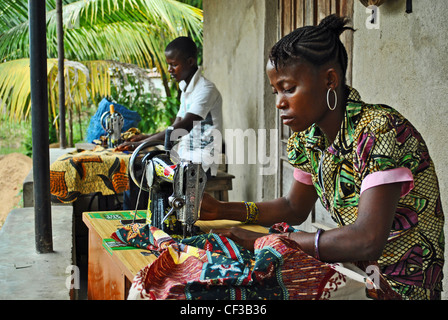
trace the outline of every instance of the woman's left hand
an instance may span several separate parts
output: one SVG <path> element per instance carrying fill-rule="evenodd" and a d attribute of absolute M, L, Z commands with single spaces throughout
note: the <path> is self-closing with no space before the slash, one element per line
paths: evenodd
<path fill-rule="evenodd" d="M 254 245 L 256 240 L 261 237 L 265 236 L 267 234 L 252 231 L 237 227 L 233 227 L 229 229 L 213 229 L 211 232 L 224 236 L 234 241 L 245 248 L 251 251 L 254 251 Z"/>

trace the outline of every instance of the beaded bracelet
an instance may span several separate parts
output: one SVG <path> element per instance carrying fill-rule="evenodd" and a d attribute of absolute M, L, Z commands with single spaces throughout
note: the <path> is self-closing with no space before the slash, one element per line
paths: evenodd
<path fill-rule="evenodd" d="M 320 260 L 319 249 L 319 239 L 321 235 L 324 231 L 323 229 L 319 228 L 316 233 L 315 235 L 314 242 L 314 253 L 315 253 L 314 257 L 318 260 Z"/>
<path fill-rule="evenodd" d="M 258 208 L 254 202 L 244 202 L 246 209 L 247 214 L 245 224 L 253 224 L 257 222 L 259 217 L 259 212 Z"/>

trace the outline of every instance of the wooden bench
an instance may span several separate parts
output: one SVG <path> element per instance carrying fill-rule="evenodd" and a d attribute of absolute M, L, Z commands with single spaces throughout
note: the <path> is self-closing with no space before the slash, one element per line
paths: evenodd
<path fill-rule="evenodd" d="M 232 180 L 236 177 L 232 175 L 223 171 L 218 171 L 217 175 L 212 177 L 208 179 L 206 186 L 205 191 L 210 194 L 217 199 L 221 201 L 229 201 L 228 191 L 232 189 Z"/>

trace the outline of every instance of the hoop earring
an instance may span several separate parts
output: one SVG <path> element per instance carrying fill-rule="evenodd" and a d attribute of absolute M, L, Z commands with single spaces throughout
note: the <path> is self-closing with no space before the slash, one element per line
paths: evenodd
<path fill-rule="evenodd" d="M 329 88 L 327 92 L 327 105 L 330 110 L 333 111 L 336 109 L 337 103 L 337 96 L 336 91 L 330 88 Z M 330 92 L 331 91 L 333 91 L 334 92 L 335 102 L 333 107 L 330 106 L 329 96 Z"/>

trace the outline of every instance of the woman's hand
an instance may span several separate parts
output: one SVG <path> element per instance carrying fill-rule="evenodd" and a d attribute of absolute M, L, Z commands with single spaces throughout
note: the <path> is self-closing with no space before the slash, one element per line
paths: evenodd
<path fill-rule="evenodd" d="M 266 236 L 266 234 L 252 231 L 237 227 L 233 227 L 229 229 L 215 229 L 211 230 L 211 232 L 215 233 L 233 240 L 234 241 L 245 248 L 251 251 L 254 251 L 254 245 L 256 240 L 261 237 Z"/>

